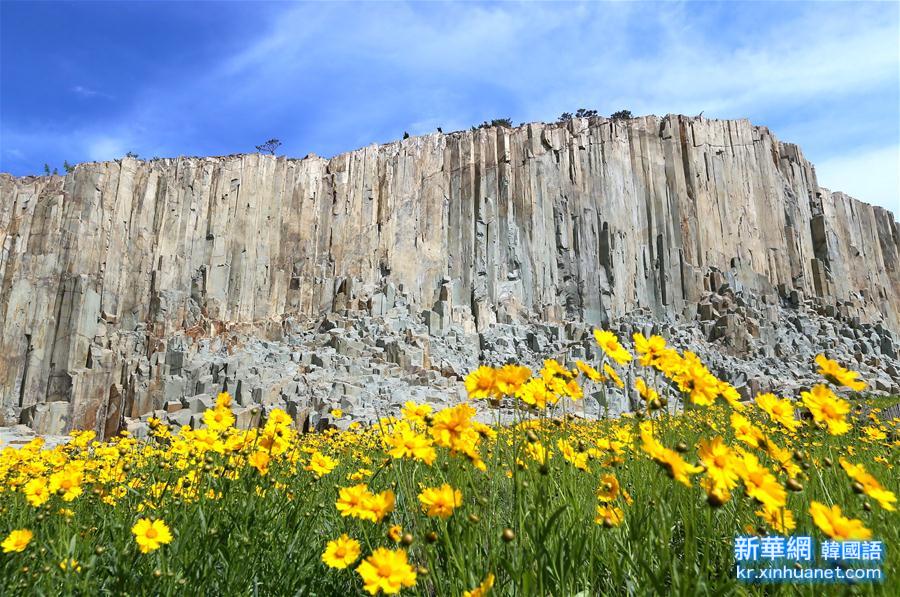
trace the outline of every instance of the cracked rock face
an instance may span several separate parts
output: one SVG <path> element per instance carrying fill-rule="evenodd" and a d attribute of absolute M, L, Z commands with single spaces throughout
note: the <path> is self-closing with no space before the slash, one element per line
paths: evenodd
<path fill-rule="evenodd" d="M 403 370 L 449 399 L 454 382 L 478 360 L 498 355 L 536 356 L 575 341 L 579 329 L 643 318 L 649 325 L 682 326 L 724 360 L 783 359 L 803 346 L 818 350 L 820 336 L 875 375 L 886 392 L 896 383 L 897 331 L 900 327 L 900 229 L 890 212 L 817 186 L 815 171 L 796 146 L 777 141 L 767 129 L 747 123 L 670 116 L 614 121 L 599 118 L 431 135 L 353 151 L 328 160 L 314 157 L 298 160 L 255 155 L 81 164 L 67 177 L 0 178 L 0 424 L 26 423 L 46 433 L 86 427 L 108 436 L 136 417 L 163 410 L 199 409 L 229 377 L 227 370 L 194 376 L 193 359 L 229 350 L 247 360 L 232 365 L 231 383 L 247 380 L 247 401 L 265 408 L 302 393 L 304 380 L 289 379 L 285 393 L 261 372 L 286 363 L 328 371 L 340 359 L 383 361 L 383 370 L 361 370 L 327 391 L 363 413 L 378 406 L 365 376 L 382 379 Z M 764 364 L 744 373 L 762 385 L 780 369 Z M 265 352 L 240 350 L 264 342 L 307 349 Z M 347 318 L 378 322 L 365 337 Z M 298 397 L 296 415 L 322 406 Z"/>

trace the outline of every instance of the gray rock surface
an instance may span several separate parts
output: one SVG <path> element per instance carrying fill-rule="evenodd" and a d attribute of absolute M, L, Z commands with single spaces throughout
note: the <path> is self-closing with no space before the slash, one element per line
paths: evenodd
<path fill-rule="evenodd" d="M 859 362 L 879 389 L 896 387 L 897 331 L 900 325 L 900 230 L 890 212 L 819 187 L 814 169 L 798 148 L 747 122 L 668 116 L 616 121 L 597 118 L 430 135 L 362 149 L 334 157 L 295 159 L 255 155 L 81 164 L 64 177 L 0 178 L 0 424 L 30 423 L 44 432 L 87 427 L 107 436 L 127 427 L 127 420 L 159 411 L 192 425 L 215 392 L 227 386 L 246 408 L 270 409 L 296 396 L 294 413 L 312 427 L 328 423 L 323 408 L 342 403 L 365 419 L 381 408 L 377 396 L 446 392 L 477 359 L 536 358 L 570 344 L 588 325 L 663 325 L 727 369 L 745 361 L 747 380 L 789 374 L 786 358 L 823 347 Z M 253 411 L 241 420 L 253 424 Z"/>
<path fill-rule="evenodd" d="M 464 376 L 481 362 L 497 366 L 511 362 L 529 365 L 536 372 L 546 358 L 554 357 L 573 368 L 576 358 L 597 363 L 601 356 L 589 325 L 582 322 L 494 324 L 484 331 L 467 334 L 460 325 L 450 324 L 441 336 L 429 335 L 426 311 L 415 317 L 408 308 L 394 308 L 385 316 L 349 311 L 303 322 L 286 321 L 284 338 L 268 342 L 238 332 L 213 339 L 186 339 L 178 373 L 162 373 L 159 379 L 164 394 L 182 396 L 141 418 L 155 416 L 175 425 L 201 426 L 203 411 L 213 406 L 213 394 L 227 390 L 234 396 L 239 427 L 255 426 L 271 408 L 281 408 L 294 417 L 298 428 L 307 430 L 346 426 L 353 421 L 372 423 L 382 416 L 397 415 L 407 399 L 432 405 L 436 410 L 465 399 Z M 616 319 L 610 326 L 630 349 L 634 332 L 662 334 L 677 348 L 697 353 L 717 376 L 732 383 L 746 400 L 767 391 L 790 396 L 821 381 L 812 359 L 820 352 L 858 369 L 876 392 L 900 393 L 898 370 L 900 362 L 875 348 L 881 342 L 871 342 L 873 353 L 856 360 L 861 341 L 839 334 L 851 325 L 821 314 L 818 300 L 809 299 L 794 307 L 787 298 L 770 305 L 723 287 L 722 293 L 705 293 L 703 304 L 717 302 L 724 313 L 711 327 L 703 320 L 661 322 L 647 310 L 639 310 Z M 566 407 L 579 416 L 613 416 L 629 410 L 639 402 L 633 390 L 607 389 L 605 402 L 600 388 L 587 383 L 584 403 Z M 872 337 L 896 347 L 899 339 L 885 328 L 862 323 L 858 327 L 862 338 Z M 512 406 L 504 401 L 499 413 L 502 421 L 513 417 Z M 628 389 L 633 387 L 635 370 L 624 371 Z M 335 408 L 344 412 L 339 419 L 330 415 Z M 488 421 L 495 415 L 485 411 L 483 417 Z"/>

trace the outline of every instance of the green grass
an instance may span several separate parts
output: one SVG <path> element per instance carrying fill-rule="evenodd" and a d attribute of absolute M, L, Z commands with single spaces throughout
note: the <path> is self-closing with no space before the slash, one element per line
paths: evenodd
<path fill-rule="evenodd" d="M 100 444 L 64 447 L 24 456 L 6 450 L 0 460 L 0 538 L 17 527 L 33 530 L 34 538 L 24 552 L 0 554 L 0 594 L 183 595 L 356 595 L 363 589 L 354 565 L 341 571 L 325 567 L 320 558 L 327 542 L 345 532 L 361 542 L 363 559 L 376 547 L 405 548 L 419 573 L 416 586 L 404 592 L 425 595 L 460 595 L 494 573 L 496 595 L 642 595 L 817 594 L 896 595 L 900 589 L 900 526 L 897 513 L 884 511 L 874 500 L 856 493 L 837 460 L 842 456 L 862 464 L 888 489 L 899 492 L 896 443 L 864 441 L 858 426 L 845 436 L 833 437 L 809 425 L 793 436 L 784 435 L 756 409 L 751 416 L 779 446 L 802 450 L 801 492 L 788 492 L 788 506 L 798 521 L 795 534 L 824 539 L 807 512 L 811 500 L 840 505 L 846 515 L 860 520 L 887 546 L 884 583 L 852 585 L 746 585 L 734 579 L 733 537 L 761 527 L 756 504 L 737 487 L 732 499 L 719 508 L 710 507 L 695 475 L 691 488 L 676 482 L 641 451 L 636 419 L 580 422 L 534 418 L 533 438 L 554 451 L 545 468 L 524 454 L 530 440 L 526 429 L 500 428 L 497 440 L 481 438 L 478 448 L 488 470 L 478 472 L 467 458 L 440 447 L 434 464 L 385 456 L 377 429 L 293 437 L 263 477 L 242 458 L 260 445 L 222 454 L 201 450 L 198 440 L 160 442 L 151 448 L 126 438 L 105 453 Z M 686 444 L 685 460 L 695 463 L 698 440 L 720 434 L 730 446 L 739 445 L 728 423 L 729 406 L 715 406 L 654 420 L 656 436 L 667 447 Z M 339 487 L 367 482 L 373 491 L 394 490 L 397 507 L 382 524 L 341 517 L 335 507 Z M 84 494 L 69 503 L 56 494 L 38 508 L 28 504 L 20 488 L 27 479 L 45 476 L 73 462 L 85 468 Z M 562 458 L 555 442 L 562 438 L 586 450 L 627 433 L 632 435 L 618 464 L 607 464 L 604 457 L 589 459 L 588 471 L 579 470 Z M 613 473 L 634 501 L 629 505 L 621 495 L 614 503 L 625 512 L 622 524 L 611 529 L 594 522 L 600 476 Z M 463 505 L 446 520 L 424 516 L 416 497 L 422 488 L 447 483 L 463 491 Z M 150 554 L 139 553 L 130 528 L 139 517 L 161 517 L 172 530 L 175 540 Z M 302 469 L 313 449 L 332 455 L 341 463 L 321 479 Z M 386 533 L 392 524 L 413 536 L 412 545 L 396 544 Z M 64 572 L 58 563 L 68 557 L 80 562 L 81 572 Z M 179 487 L 188 474 L 196 474 L 196 492 Z M 110 506 L 101 500 L 123 486 L 127 491 Z M 373 472 L 361 481 L 347 479 L 362 467 Z M 504 540 L 504 529 L 511 529 L 514 539 Z M 773 471 L 774 463 L 756 451 Z"/>

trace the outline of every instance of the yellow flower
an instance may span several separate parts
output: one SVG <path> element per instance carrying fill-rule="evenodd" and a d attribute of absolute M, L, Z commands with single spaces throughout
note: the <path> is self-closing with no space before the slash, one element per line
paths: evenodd
<path fill-rule="evenodd" d="M 152 520 L 145 518 L 138 520 L 131 530 L 134 535 L 140 551 L 145 554 L 154 551 L 163 545 L 171 542 L 173 538 L 169 529 L 165 523 L 161 520 Z"/>
<path fill-rule="evenodd" d="M 441 487 L 424 489 L 418 496 L 423 511 L 429 516 L 434 516 L 446 519 L 451 515 L 455 509 L 461 506 L 462 502 L 462 492 L 445 483 Z"/>
<path fill-rule="evenodd" d="M 420 460 L 431 466 L 437 454 L 433 446 L 433 441 L 427 437 L 412 430 L 406 421 L 401 421 L 395 425 L 391 434 L 383 438 L 384 443 L 390 448 L 388 452 L 392 458 L 411 458 Z"/>
<path fill-rule="evenodd" d="M 608 364 L 604 364 L 603 367 L 605 374 L 620 388 L 624 388 L 624 383 L 619 376 L 615 370 Z"/>
<path fill-rule="evenodd" d="M 431 431 L 433 442 L 439 446 L 466 453 L 470 453 L 480 437 L 472 425 L 472 418 L 476 412 L 469 404 L 463 403 L 454 407 L 443 409 L 434 416 Z"/>
<path fill-rule="evenodd" d="M 82 494 L 82 490 L 81 485 L 83 481 L 83 474 L 80 470 L 72 469 L 65 469 L 51 475 L 49 483 L 49 490 L 53 493 L 61 493 L 64 501 L 70 502 Z"/>
<path fill-rule="evenodd" d="M 560 363 L 554 359 L 548 359 L 544 360 L 544 367 L 541 369 L 540 374 L 543 379 L 549 383 L 549 380 L 557 377 L 566 380 L 574 377 L 575 374 L 564 367 Z"/>
<path fill-rule="evenodd" d="M 25 550 L 33 537 L 32 531 L 25 529 L 18 529 L 10 532 L 9 534 L 0 545 L 2 548 L 4 553 L 21 552 Z"/>
<path fill-rule="evenodd" d="M 250 455 L 247 460 L 249 464 L 253 467 L 262 475 L 266 475 L 269 469 L 270 459 L 271 461 L 270 455 L 266 452 L 261 450 L 257 450 Z"/>
<path fill-rule="evenodd" d="M 654 389 L 649 387 L 642 378 L 636 378 L 634 385 L 639 394 L 647 403 L 651 403 L 655 400 L 659 400 L 659 393 Z"/>
<path fill-rule="evenodd" d="M 96 436 L 96 432 L 92 430 L 75 430 L 70 433 L 72 440 L 69 445 L 80 447 L 87 447 Z"/>
<path fill-rule="evenodd" d="M 768 414 L 772 421 L 778 423 L 790 431 L 794 431 L 802 424 L 794 418 L 794 407 L 790 400 L 784 399 L 780 399 L 773 394 L 769 393 L 764 393 L 757 396 L 755 400 L 757 405 Z"/>
<path fill-rule="evenodd" d="M 840 464 L 850 478 L 860 484 L 865 494 L 879 502 L 879 505 L 886 510 L 891 511 L 897 510 L 893 504 L 897 501 L 895 494 L 891 491 L 884 488 L 877 480 L 874 476 L 867 472 L 863 465 L 855 465 L 841 457 Z"/>
<path fill-rule="evenodd" d="M 639 426 L 642 443 L 642 450 L 648 454 L 652 458 L 654 458 L 665 449 L 653 435 L 652 428 L 652 423 L 649 421 L 644 421 Z"/>
<path fill-rule="evenodd" d="M 336 507 L 343 517 L 350 516 L 357 518 L 363 518 L 368 511 L 366 503 L 372 496 L 366 484 L 359 484 L 349 487 L 340 488 Z"/>
<path fill-rule="evenodd" d="M 577 468 L 584 471 L 588 471 L 589 469 L 587 462 L 588 456 L 587 452 L 578 452 L 573 445 L 566 440 L 560 439 L 556 442 L 561 454 L 565 460 Z"/>
<path fill-rule="evenodd" d="M 733 450 L 724 443 L 721 437 L 716 437 L 711 440 L 702 439 L 699 443 L 698 456 L 706 467 L 706 474 L 713 480 L 716 485 L 720 485 L 730 490 L 736 486 L 739 478 L 736 470 L 737 456 Z"/>
<path fill-rule="evenodd" d="M 343 413 L 342 409 L 338 408 L 335 408 L 330 411 L 331 416 L 337 419 L 342 418 L 344 413 Z"/>
<path fill-rule="evenodd" d="M 492 427 L 478 421 L 473 421 L 472 424 L 473 429 L 482 437 L 488 439 L 495 439 L 497 435 L 497 431 Z"/>
<path fill-rule="evenodd" d="M 495 382 L 497 393 L 501 395 L 514 395 L 518 390 L 531 376 L 531 370 L 527 367 L 516 365 L 508 364 L 495 371 Z"/>
<path fill-rule="evenodd" d="M 81 572 L 81 567 L 78 561 L 74 558 L 69 558 L 62 560 L 59 564 L 60 569 L 64 571 L 68 571 Z"/>
<path fill-rule="evenodd" d="M 34 478 L 26 483 L 23 490 L 27 500 L 32 506 L 39 507 L 48 501 L 50 493 L 47 481 L 42 478 Z"/>
<path fill-rule="evenodd" d="M 241 450 L 250 443 L 251 439 L 249 434 L 241 433 L 236 433 L 234 434 L 229 434 L 224 443 L 226 451 L 231 452 L 236 452 Z"/>
<path fill-rule="evenodd" d="M 372 595 L 382 592 L 386 594 L 396 594 L 404 587 L 413 587 L 416 582 L 416 574 L 412 566 L 408 564 L 407 553 L 403 550 L 389 550 L 385 548 L 378 548 L 355 569 L 363 580 L 365 590 Z"/>
<path fill-rule="evenodd" d="M 402 537 L 403 531 L 402 526 L 394 524 L 390 527 L 388 531 L 388 535 L 390 539 L 396 543 L 400 541 Z"/>
<path fill-rule="evenodd" d="M 781 470 L 791 477 L 797 477 L 801 472 L 801 468 L 794 462 L 790 451 L 780 447 L 771 439 L 767 439 L 765 446 L 766 451 L 769 456 L 780 465 Z"/>
<path fill-rule="evenodd" d="M 431 406 L 426 404 L 417 404 L 412 401 L 407 401 L 401 411 L 404 418 L 411 423 L 418 424 L 425 424 L 425 418 L 432 414 L 433 410 Z"/>
<path fill-rule="evenodd" d="M 702 406 L 712 405 L 719 393 L 720 385 L 719 380 L 713 376 L 694 353 L 685 352 L 680 370 L 675 374 L 673 379 L 678 385 L 680 390 L 689 396 L 692 403 Z"/>
<path fill-rule="evenodd" d="M 860 373 L 841 367 L 836 361 L 827 359 L 824 355 L 820 354 L 815 357 L 815 361 L 819 367 L 818 373 L 835 385 L 844 386 L 858 392 L 864 390 L 867 384 L 864 382 L 856 379 Z"/>
<path fill-rule="evenodd" d="M 624 513 L 621 508 L 604 504 L 598 504 L 596 508 L 595 524 L 603 524 L 607 526 L 619 526 L 624 519 Z"/>
<path fill-rule="evenodd" d="M 229 409 L 225 407 L 217 407 L 214 409 L 209 409 L 204 412 L 204 423 L 209 430 L 217 432 L 222 432 L 231 427 L 235 423 L 235 418 Z"/>
<path fill-rule="evenodd" d="M 576 367 L 587 377 L 592 381 L 597 382 L 602 382 L 604 379 L 602 375 L 594 368 L 590 365 L 580 360 L 576 360 Z"/>
<path fill-rule="evenodd" d="M 370 477 L 373 473 L 373 471 L 369 469 L 365 468 L 361 468 L 356 471 L 347 475 L 347 480 L 358 481 Z"/>
<path fill-rule="evenodd" d="M 825 385 L 817 384 L 809 391 L 800 392 L 804 405 L 809 409 L 816 423 L 825 423 L 830 435 L 841 435 L 849 431 L 850 426 L 845 417 L 850 409 L 849 403 L 839 398 Z"/>
<path fill-rule="evenodd" d="M 546 463 L 550 457 L 550 453 L 541 442 L 537 441 L 535 442 L 531 442 L 526 445 L 525 452 L 528 457 L 542 465 Z"/>
<path fill-rule="evenodd" d="M 334 540 L 328 542 L 325 550 L 321 557 L 322 561 L 329 567 L 339 569 L 343 569 L 354 563 L 360 557 L 360 543 L 346 534 L 342 534 L 341 536 Z"/>
<path fill-rule="evenodd" d="M 635 333 L 632 335 L 635 345 L 635 350 L 639 355 L 639 364 L 644 367 L 654 367 L 663 371 L 665 363 L 673 356 L 678 356 L 675 351 L 666 347 L 666 341 L 661 337 L 657 335 L 652 335 L 648 340 L 642 333 Z"/>
<path fill-rule="evenodd" d="M 863 522 L 857 519 L 850 519 L 843 516 L 840 507 L 836 505 L 829 507 L 817 501 L 812 501 L 809 510 L 815 524 L 827 535 L 831 538 L 839 541 L 850 540 L 869 540 L 872 536 L 872 532 L 864 526 Z"/>
<path fill-rule="evenodd" d="M 796 528 L 796 523 L 793 514 L 790 509 L 782 508 L 770 508 L 764 506 L 761 510 L 757 510 L 755 514 L 763 519 L 768 525 L 771 528 L 781 535 L 787 535 Z"/>
<path fill-rule="evenodd" d="M 232 403 L 232 399 L 231 395 L 227 392 L 222 392 L 217 395 L 216 402 L 216 408 L 230 409 Z"/>
<path fill-rule="evenodd" d="M 595 329 L 593 333 L 597 343 L 604 352 L 613 360 L 618 364 L 622 365 L 632 360 L 632 356 L 619 342 L 617 337 L 611 332 L 604 330 L 597 330 Z"/>
<path fill-rule="evenodd" d="M 702 468 L 688 463 L 675 451 L 669 449 L 665 449 L 657 458 L 657 462 L 666 468 L 670 476 L 675 480 L 687 486 L 691 486 L 689 475 L 695 474 L 701 472 Z"/>
<path fill-rule="evenodd" d="M 384 518 L 394 510 L 395 502 L 395 494 L 391 489 L 386 491 L 372 495 L 364 502 L 364 514 L 360 517 L 365 520 L 369 520 L 376 523 L 380 523 Z"/>
<path fill-rule="evenodd" d="M 527 404 L 540 409 L 546 408 L 548 404 L 555 404 L 559 398 L 550 388 L 544 379 L 540 378 L 532 378 L 520 387 L 517 397 Z"/>
<path fill-rule="evenodd" d="M 744 416 L 738 413 L 732 413 L 730 420 L 731 427 L 734 431 L 736 439 L 745 443 L 753 447 L 759 447 L 760 440 L 764 440 L 764 434 L 756 427 Z"/>
<path fill-rule="evenodd" d="M 650 421 L 644 421 L 640 426 L 640 434 L 642 441 L 642 450 L 661 466 L 665 468 L 670 477 L 687 486 L 691 486 L 690 475 L 702 472 L 702 468 L 689 464 L 676 452 L 663 446 L 653 436 Z"/>
<path fill-rule="evenodd" d="M 584 394 L 582 389 L 575 379 L 572 379 L 565 383 L 562 389 L 563 393 L 573 400 L 578 400 L 582 398 Z"/>
<path fill-rule="evenodd" d="M 318 478 L 320 478 L 334 470 L 339 463 L 338 461 L 316 451 L 311 455 L 309 463 L 304 468 L 304 470 L 310 471 Z"/>
<path fill-rule="evenodd" d="M 744 483 L 747 495 L 769 508 L 782 508 L 786 503 L 786 491 L 769 469 L 761 465 L 755 455 L 746 452 L 737 464 L 737 471 Z"/>
<path fill-rule="evenodd" d="M 719 397 L 723 398 L 734 410 L 742 411 L 745 409 L 745 405 L 741 401 L 740 393 L 730 384 L 726 382 L 720 381 L 718 389 Z"/>
<path fill-rule="evenodd" d="M 887 435 L 883 430 L 877 427 L 873 426 L 868 426 L 861 429 L 865 435 L 867 440 L 874 441 L 878 441 L 886 439 Z"/>
<path fill-rule="evenodd" d="M 187 437 L 192 440 L 191 446 L 198 452 L 202 454 L 208 451 L 212 451 L 221 454 L 225 452 L 225 448 L 224 443 L 218 433 L 207 427 L 206 429 L 197 429 L 190 433 Z"/>
<path fill-rule="evenodd" d="M 479 586 L 472 590 L 463 592 L 463 597 L 484 597 L 488 595 L 493 586 L 495 581 L 495 577 L 493 573 L 489 573 L 479 585 Z"/>
<path fill-rule="evenodd" d="M 619 483 L 615 475 L 611 474 L 603 474 L 600 479 L 600 485 L 597 491 L 597 499 L 602 502 L 610 502 L 614 500 L 618 497 L 620 489 Z"/>
<path fill-rule="evenodd" d="M 289 427 L 292 422 L 291 417 L 284 410 L 276 408 L 269 415 L 266 426 L 271 428 L 284 427 Z"/>
<path fill-rule="evenodd" d="M 479 366 L 477 369 L 469 373 L 465 379 L 465 385 L 469 398 L 473 399 L 484 398 L 488 398 L 495 393 L 495 379 L 496 373 L 493 368 L 485 366 Z"/>
<path fill-rule="evenodd" d="M 707 475 L 701 480 L 700 484 L 706 493 L 710 505 L 717 507 L 727 502 L 731 499 L 731 493 L 729 487 L 714 477 Z"/>

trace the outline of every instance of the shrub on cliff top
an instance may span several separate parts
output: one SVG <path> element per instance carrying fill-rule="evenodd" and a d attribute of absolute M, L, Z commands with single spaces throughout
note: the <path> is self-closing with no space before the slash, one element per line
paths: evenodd
<path fill-rule="evenodd" d="M 279 140 L 274 138 L 268 140 L 260 145 L 255 146 L 256 150 L 261 153 L 267 153 L 271 155 L 274 155 L 276 151 L 283 143 Z"/>
<path fill-rule="evenodd" d="M 473 127 L 473 129 L 478 128 L 478 129 L 485 128 L 495 127 L 512 128 L 513 125 L 511 119 L 507 118 L 499 118 L 497 119 L 493 119 L 490 121 L 485 121 L 477 127 Z"/>

